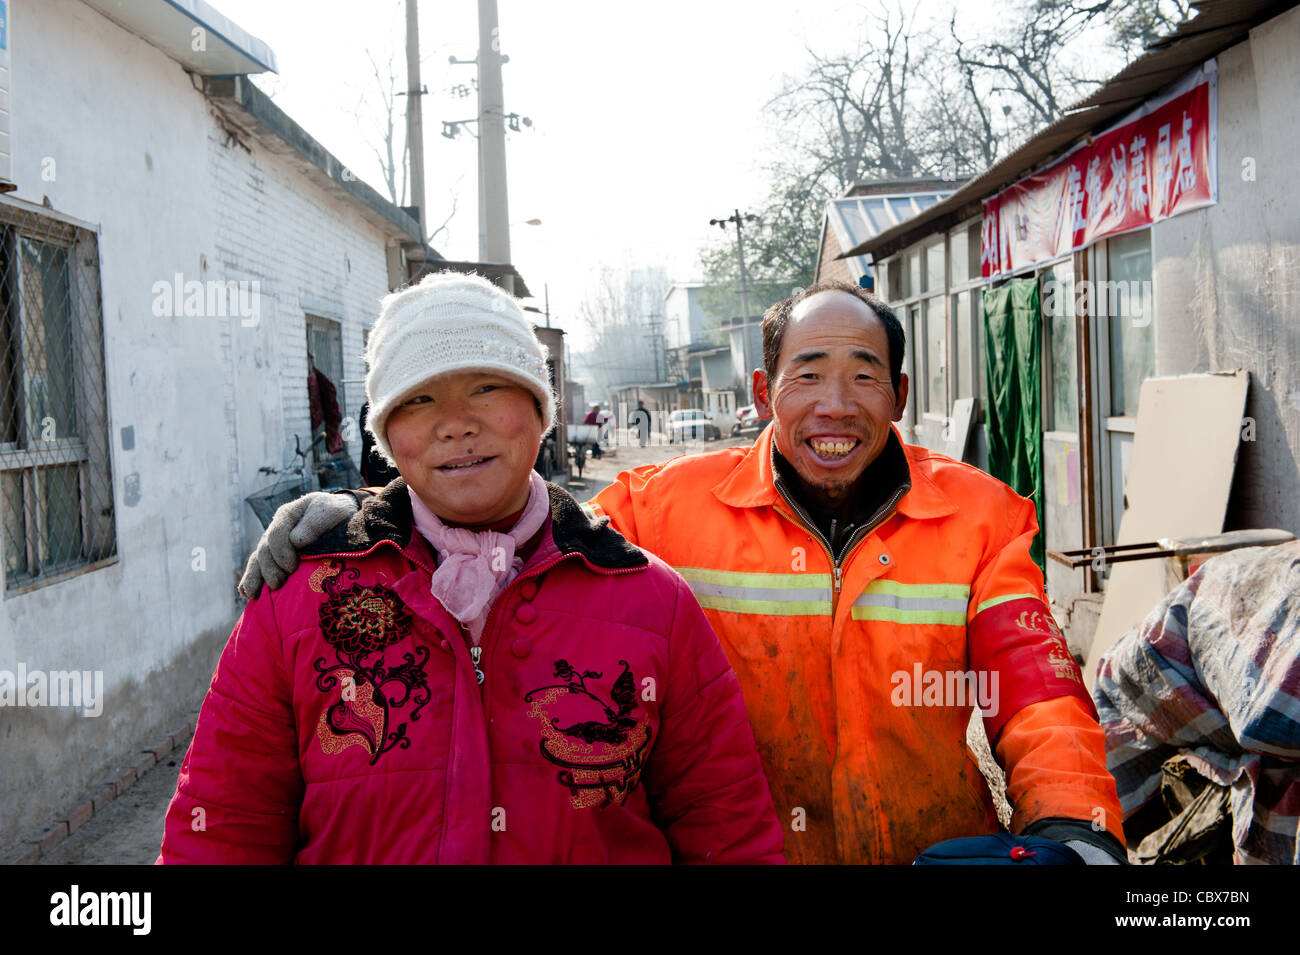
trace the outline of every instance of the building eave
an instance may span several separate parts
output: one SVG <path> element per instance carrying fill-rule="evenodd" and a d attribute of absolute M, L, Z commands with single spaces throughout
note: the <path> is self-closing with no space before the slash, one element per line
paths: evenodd
<path fill-rule="evenodd" d="M 390 240 L 423 251 L 423 258 L 432 262 L 441 261 L 443 257 L 423 244 L 418 222 L 404 209 L 386 200 L 353 173 L 244 76 L 204 78 L 203 92 L 218 115 L 229 137 L 246 147 L 249 141 L 255 141 L 266 150 L 283 158 L 331 194 L 350 203 L 364 219 L 385 233 Z"/>
<path fill-rule="evenodd" d="M 265 42 L 250 34 L 203 0 L 82 0 L 85 4 L 125 30 L 142 39 L 178 63 L 189 72 L 203 76 L 226 76 L 278 71 L 274 52 Z"/>

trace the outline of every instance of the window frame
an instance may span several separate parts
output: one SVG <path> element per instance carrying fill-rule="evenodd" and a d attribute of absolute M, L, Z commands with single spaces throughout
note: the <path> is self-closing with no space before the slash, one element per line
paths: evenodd
<path fill-rule="evenodd" d="M 10 268 L 0 281 L 14 283 L 8 294 L 14 316 L 5 315 L 0 347 L 6 350 L 5 364 L 12 361 L 11 381 L 0 384 L 14 388 L 14 440 L 0 443 L 0 480 L 17 476 L 23 527 L 0 534 L 0 554 L 5 555 L 4 600 L 114 564 L 118 561 L 113 453 L 106 365 L 98 226 L 7 196 L 0 196 L 0 239 Z M 19 246 L 22 239 L 65 250 L 69 294 L 68 329 L 71 352 L 72 414 L 76 423 L 76 434 L 38 443 L 31 435 L 26 405 L 26 374 L 36 350 L 24 347 L 25 312 Z M 80 559 L 56 562 L 44 551 L 45 523 L 44 489 L 48 471 L 75 466 Z M 24 551 L 25 571 L 11 578 L 7 568 L 9 546 L 20 539 Z"/>

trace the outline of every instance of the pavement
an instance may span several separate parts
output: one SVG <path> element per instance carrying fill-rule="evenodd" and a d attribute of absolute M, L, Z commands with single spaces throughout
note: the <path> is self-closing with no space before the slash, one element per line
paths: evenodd
<path fill-rule="evenodd" d="M 192 738 L 192 732 L 175 739 L 175 749 L 138 777 L 136 782 L 38 860 L 39 865 L 145 865 L 154 863 L 161 846 L 165 811 L 175 790 L 180 766 Z"/>

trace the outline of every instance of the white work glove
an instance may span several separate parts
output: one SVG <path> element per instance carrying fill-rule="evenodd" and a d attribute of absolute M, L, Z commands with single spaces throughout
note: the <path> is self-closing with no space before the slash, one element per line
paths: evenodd
<path fill-rule="evenodd" d="M 1079 840 L 1068 840 L 1063 843 L 1081 856 L 1087 865 L 1117 865 L 1121 864 L 1109 853 L 1095 845 Z"/>
<path fill-rule="evenodd" d="M 279 507 L 250 557 L 238 586 L 239 594 L 249 601 L 259 595 L 263 581 L 273 590 L 281 587 L 299 564 L 298 550 L 311 544 L 337 525 L 350 518 L 360 507 L 351 493 L 318 492 L 309 493 Z"/>

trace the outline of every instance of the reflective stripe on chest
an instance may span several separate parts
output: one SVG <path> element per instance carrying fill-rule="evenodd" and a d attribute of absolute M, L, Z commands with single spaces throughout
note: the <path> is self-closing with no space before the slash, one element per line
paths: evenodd
<path fill-rule="evenodd" d="M 778 574 L 747 572 L 736 572 L 694 567 L 675 567 L 690 587 L 701 607 L 729 612 L 781 616 L 804 615 L 830 615 L 832 576 L 824 573 L 792 573 Z"/>

